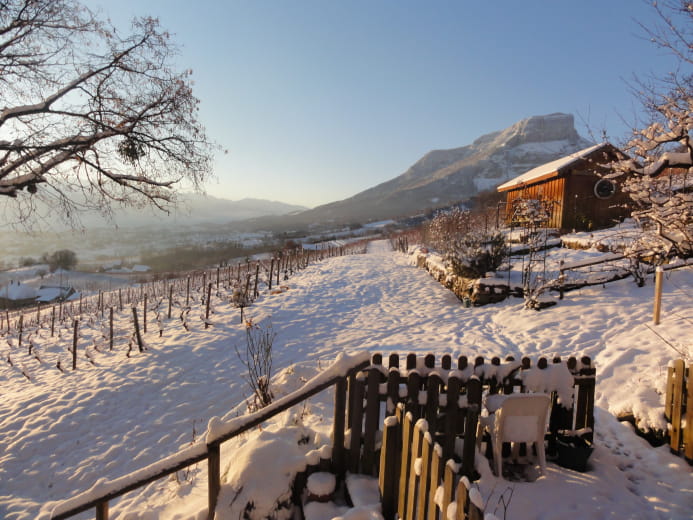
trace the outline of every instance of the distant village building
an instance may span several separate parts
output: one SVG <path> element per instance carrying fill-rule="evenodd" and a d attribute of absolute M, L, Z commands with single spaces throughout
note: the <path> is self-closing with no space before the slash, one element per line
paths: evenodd
<path fill-rule="evenodd" d="M 1 288 L 0 289 L 0 307 L 7 309 L 12 309 L 17 308 L 31 304 L 35 302 L 37 295 L 37 289 L 17 281 L 12 280 L 9 284 Z"/>
<path fill-rule="evenodd" d="M 10 283 L 0 289 L 0 308 L 5 309 L 14 309 L 34 305 L 38 303 L 50 303 L 68 300 L 77 293 L 72 287 L 56 286 L 48 286 L 42 285 L 37 289 L 26 284 L 16 281 L 10 281 Z"/>
<path fill-rule="evenodd" d="M 47 303 L 58 302 L 67 300 L 76 293 L 73 287 L 41 285 L 37 292 L 36 302 L 41 303 Z"/>
<path fill-rule="evenodd" d="M 496 190 L 506 193 L 506 222 L 512 226 L 521 224 L 516 219 L 518 205 L 525 200 L 536 200 L 545 201 L 550 210 L 546 221 L 542 223 L 543 227 L 556 228 L 562 231 L 595 229 L 609 226 L 629 215 L 630 198 L 620 190 L 618 180 L 607 179 L 602 176 L 610 172 L 603 165 L 626 158 L 622 152 L 609 143 L 602 143 L 584 149 L 564 157 L 539 166 L 499 186 Z"/>

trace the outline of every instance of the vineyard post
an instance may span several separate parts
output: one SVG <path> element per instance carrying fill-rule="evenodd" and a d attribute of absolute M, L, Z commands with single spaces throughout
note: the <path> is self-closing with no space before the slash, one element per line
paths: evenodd
<path fill-rule="evenodd" d="M 212 284 L 211 281 L 208 285 L 206 304 L 205 321 L 205 329 L 208 328 L 209 320 L 210 305 L 211 295 Z"/>
<path fill-rule="evenodd" d="M 269 289 L 271 292 L 272 286 L 273 273 L 274 263 L 274 258 L 271 258 L 270 268 L 269 275 Z"/>
<path fill-rule="evenodd" d="M 134 322 L 136 338 L 138 345 L 139 351 L 143 353 L 144 349 L 141 335 L 139 325 L 137 314 L 137 310 L 136 307 L 132 307 Z"/>
<path fill-rule="evenodd" d="M 63 320 L 63 301 L 61 300 L 59 307 L 59 314 L 58 318 L 60 322 L 61 321 Z"/>
<path fill-rule="evenodd" d="M 276 285 L 279 286 L 280 284 L 280 274 L 281 260 L 281 256 L 278 260 L 277 266 L 276 281 Z"/>
<path fill-rule="evenodd" d="M 40 318 L 41 302 L 37 303 L 36 318 L 37 326 L 40 326 Z"/>
<path fill-rule="evenodd" d="M 113 350 L 113 315 L 114 313 L 113 306 L 110 307 L 109 320 L 109 350 Z"/>
<path fill-rule="evenodd" d="M 72 358 L 72 369 L 76 371 L 77 365 L 77 348 L 78 330 L 79 320 L 75 318 L 74 323 L 73 341 Z"/>
<path fill-rule="evenodd" d="M 188 275 L 187 280 L 186 301 L 186 307 L 189 306 L 190 287 L 190 278 Z"/>
<path fill-rule="evenodd" d="M 18 324 L 18 345 L 20 348 L 22 344 L 23 324 L 23 314 L 20 314 Z"/>
<path fill-rule="evenodd" d="M 250 274 L 248 273 L 246 273 L 246 277 L 245 296 L 246 300 L 248 299 L 249 295 L 250 276 Z"/>
<path fill-rule="evenodd" d="M 10 331 L 10 323 L 9 310 L 6 309 L 6 316 L 7 330 L 8 335 Z"/>
<path fill-rule="evenodd" d="M 256 271 L 254 287 L 254 298 L 257 298 L 258 296 L 258 283 L 259 273 L 259 269 L 260 267 L 258 262 L 256 265 Z"/>
<path fill-rule="evenodd" d="M 55 306 L 52 307 L 51 320 L 51 337 L 55 336 L 54 335 L 55 316 Z"/>
<path fill-rule="evenodd" d="M 147 293 L 145 293 L 143 298 L 144 302 L 143 307 L 143 331 L 146 335 L 147 331 Z"/>
<path fill-rule="evenodd" d="M 216 287 L 217 291 L 219 291 L 220 279 L 220 267 L 217 267 L 216 280 Z"/>
<path fill-rule="evenodd" d="M 169 293 L 168 312 L 168 319 L 171 319 L 172 301 L 173 288 L 173 284 L 172 283 L 169 287 Z"/>
<path fill-rule="evenodd" d="M 82 304 L 83 296 L 81 292 L 80 291 L 79 308 L 79 313 L 81 317 L 82 311 Z"/>
<path fill-rule="evenodd" d="M 120 287 L 118 290 L 119 304 L 119 308 L 122 313 L 123 307 L 122 290 Z"/>

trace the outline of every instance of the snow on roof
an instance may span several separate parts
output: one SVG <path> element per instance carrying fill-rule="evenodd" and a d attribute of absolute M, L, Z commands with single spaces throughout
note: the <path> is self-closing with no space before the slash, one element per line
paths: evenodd
<path fill-rule="evenodd" d="M 35 288 L 22 284 L 18 281 L 10 281 L 10 284 L 0 289 L 0 297 L 3 297 L 9 300 L 22 300 L 35 298 L 37 294 Z"/>
<path fill-rule="evenodd" d="M 69 295 L 71 291 L 71 287 L 51 286 L 45 286 L 41 285 L 37 292 L 37 296 L 36 300 L 40 302 L 51 302 L 56 300 L 60 298 L 65 298 Z"/>
<path fill-rule="evenodd" d="M 497 187 L 498 191 L 506 190 L 518 185 L 526 184 L 532 181 L 560 170 L 587 156 L 593 152 L 607 145 L 609 143 L 600 143 L 555 160 L 536 167 L 516 177 Z"/>

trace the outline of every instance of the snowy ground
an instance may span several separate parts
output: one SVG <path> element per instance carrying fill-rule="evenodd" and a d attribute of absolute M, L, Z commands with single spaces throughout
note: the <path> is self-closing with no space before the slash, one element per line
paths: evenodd
<path fill-rule="evenodd" d="M 425 272 L 411 265 L 411 256 L 391 252 L 385 242 L 373 242 L 367 255 L 339 257 L 314 264 L 284 283 L 289 288 L 280 294 L 262 296 L 247 312 L 256 324 L 271 324 L 275 332 L 276 394 L 280 397 L 323 369 L 342 352 L 364 351 L 516 356 L 590 355 L 597 363 L 596 447 L 588 473 L 575 473 L 550 463 L 546 475 L 531 483 L 510 483 L 492 476 L 482 463 L 480 489 L 490 511 L 503 518 L 499 496 L 514 491 L 506 514 L 512 519 L 672 519 L 689 519 L 693 505 L 693 475 L 684 460 L 670 455 L 667 447 L 652 449 L 613 414 L 631 410 L 649 425 L 660 425 L 667 362 L 691 347 L 693 268 L 667 272 L 664 288 L 662 324 L 652 326 L 652 281 L 640 289 L 630 279 L 572 292 L 555 306 L 539 312 L 524 309 L 518 298 L 480 308 L 467 308 Z M 164 320 L 162 337 L 152 324 L 146 337 L 149 350 L 126 357 L 127 341 L 121 338 L 111 353 L 103 346 L 99 320 L 85 320 L 79 344 L 88 346 L 94 365 L 81 355 L 77 371 L 55 369 L 58 357 L 66 368 L 71 331 L 63 328 L 57 345 L 45 330 L 32 338 L 41 363 L 2 338 L 3 359 L 10 355 L 13 363 L 0 365 L 3 398 L 0 407 L 0 519 L 48 518 L 53 504 L 89 487 L 98 479 L 119 477 L 161 459 L 203 436 L 210 418 L 243 414 L 248 391 L 234 346 L 244 347 L 245 328 L 236 309 L 227 303 L 216 302 L 212 327 L 205 329 L 197 307 L 191 313 L 186 332 L 176 312 L 170 321 Z M 217 518 L 239 518 L 233 504 L 239 480 L 246 479 L 244 493 L 268 487 L 295 460 L 274 458 L 277 451 L 261 452 L 271 438 L 296 447 L 296 439 L 312 433 L 305 449 L 321 446 L 328 436 L 332 412 L 331 397 L 325 393 L 264 427 L 222 446 L 222 470 L 224 482 Z M 112 519 L 204 518 L 206 503 L 206 464 L 131 493 L 110 505 Z M 125 313 L 117 322 L 126 323 L 129 318 Z"/>

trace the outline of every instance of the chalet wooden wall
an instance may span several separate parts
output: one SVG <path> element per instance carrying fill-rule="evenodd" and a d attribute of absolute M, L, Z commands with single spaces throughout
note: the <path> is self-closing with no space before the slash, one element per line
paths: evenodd
<path fill-rule="evenodd" d="M 506 224 L 519 225 L 513 218 L 516 202 L 521 199 L 533 199 L 553 201 L 553 208 L 551 218 L 544 226 L 565 231 L 575 230 L 580 231 L 595 229 L 612 225 L 630 214 L 630 198 L 620 190 L 619 182 L 615 179 L 616 192 L 607 198 L 599 198 L 595 192 L 595 185 L 608 170 L 598 166 L 616 158 L 616 150 L 599 150 L 585 158 L 577 161 L 564 169 L 543 176 L 535 182 L 519 186 L 506 191 Z"/>

